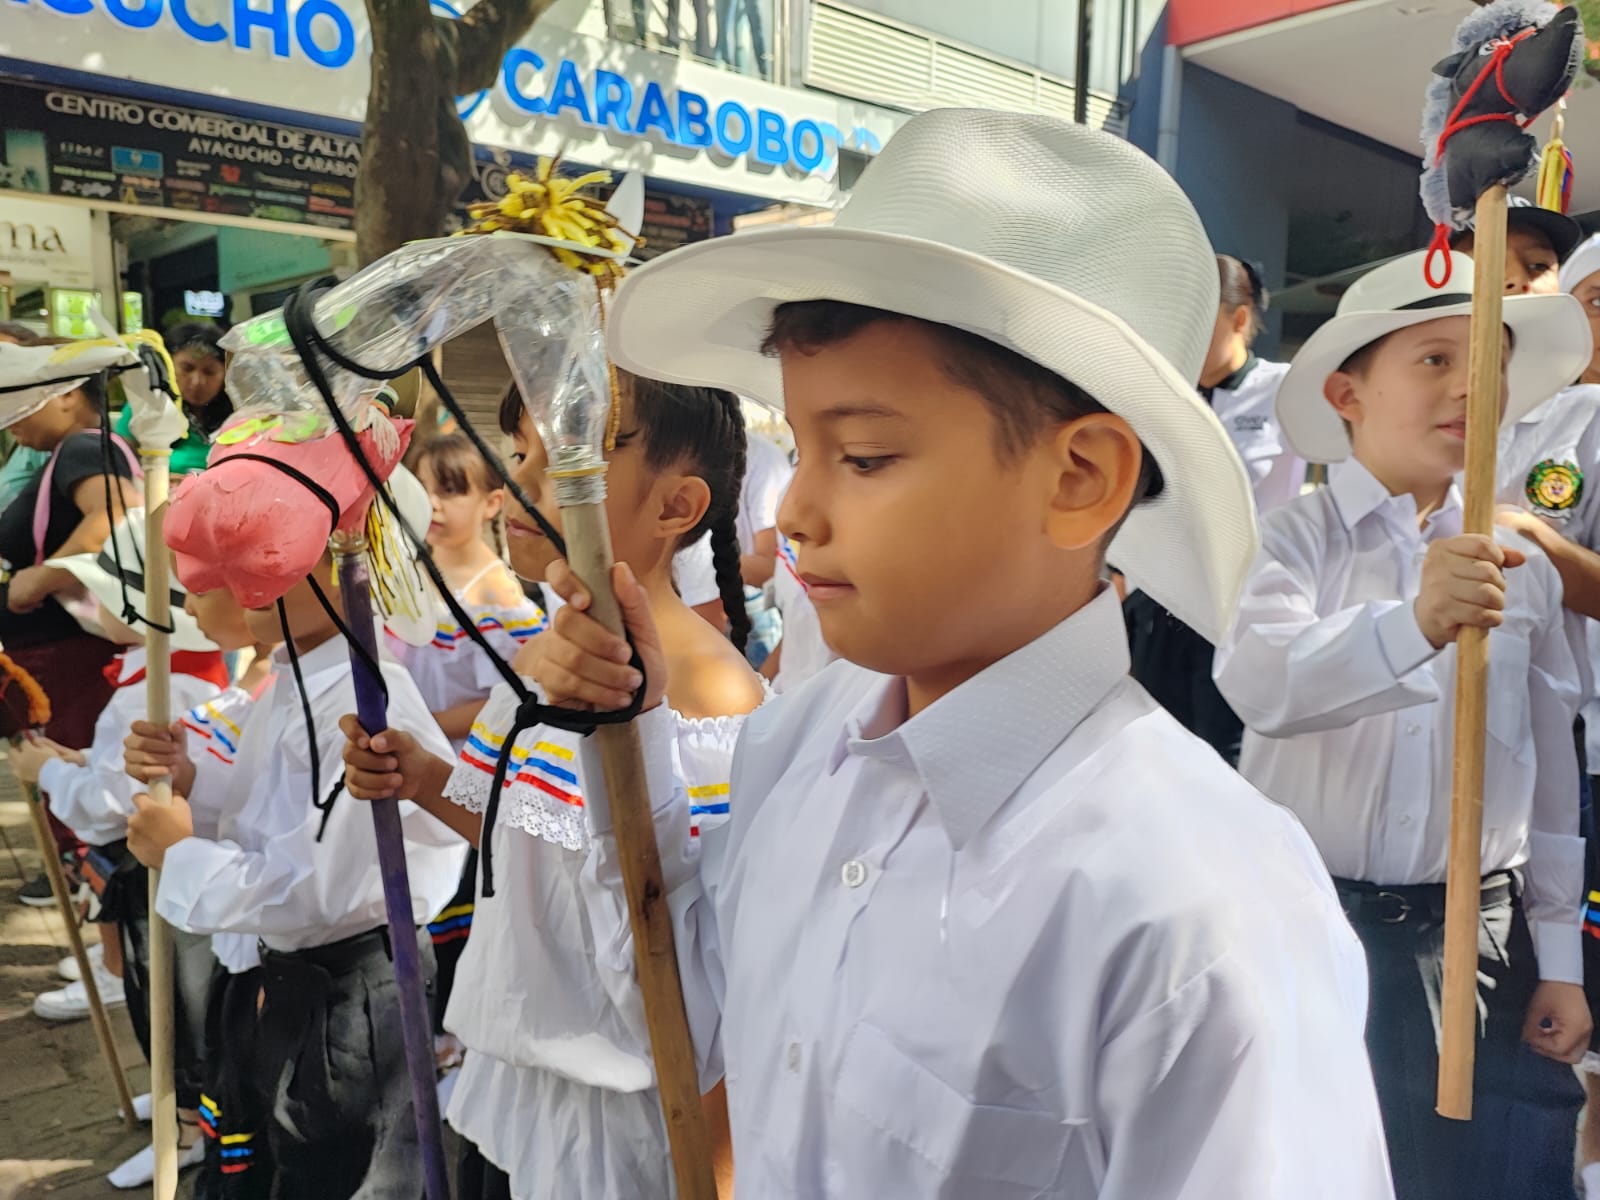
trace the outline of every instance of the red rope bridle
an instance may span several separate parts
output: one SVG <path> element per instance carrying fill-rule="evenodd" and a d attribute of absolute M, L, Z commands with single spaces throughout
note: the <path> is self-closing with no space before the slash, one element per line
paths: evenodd
<path fill-rule="evenodd" d="M 1436 144 L 1433 165 L 1442 170 L 1447 140 L 1455 134 L 1474 125 L 1498 121 L 1510 121 L 1525 130 L 1537 117 L 1520 118 L 1520 106 L 1507 90 L 1503 75 L 1505 61 L 1518 43 L 1536 33 L 1538 29 L 1530 27 L 1509 38 L 1503 38 L 1491 43 L 1492 51 L 1483 67 L 1451 112 Z M 1431 288 L 1442 289 L 1451 277 L 1450 239 L 1452 231 L 1450 225 L 1440 222 L 1435 228 L 1424 264 L 1425 279 Z M 1492 113 L 1462 118 L 1461 113 L 1491 74 L 1502 97 L 1513 108 L 1512 112 Z M 1436 255 L 1443 255 L 1444 268 L 1441 278 L 1434 278 L 1434 264 Z"/>

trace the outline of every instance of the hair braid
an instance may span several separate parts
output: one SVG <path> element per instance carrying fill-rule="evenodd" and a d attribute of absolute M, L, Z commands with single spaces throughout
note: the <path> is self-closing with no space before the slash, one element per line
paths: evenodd
<path fill-rule="evenodd" d="M 737 520 L 746 465 L 747 447 L 743 415 L 738 398 L 727 392 L 719 392 L 728 429 L 727 445 L 730 451 L 726 471 L 730 486 L 714 492 L 713 508 L 707 514 L 714 570 L 724 609 L 729 621 L 731 640 L 742 653 L 745 649 L 753 626 L 746 606 L 741 567 L 741 550 L 737 530 Z"/>

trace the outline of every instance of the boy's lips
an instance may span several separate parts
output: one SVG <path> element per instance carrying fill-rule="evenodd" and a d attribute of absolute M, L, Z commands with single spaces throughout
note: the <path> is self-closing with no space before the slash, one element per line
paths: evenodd
<path fill-rule="evenodd" d="M 850 583 L 805 572 L 798 576 L 806 589 L 808 597 L 814 604 L 840 598 L 855 591 L 854 587 Z"/>
<path fill-rule="evenodd" d="M 1466 418 L 1462 417 L 1452 421 L 1440 424 L 1438 428 L 1443 432 L 1453 437 L 1464 439 L 1466 432 Z"/>
<path fill-rule="evenodd" d="M 518 519 L 507 519 L 506 524 L 506 529 L 508 536 L 519 537 L 541 538 L 545 536 L 542 530 L 536 525 L 530 522 L 524 522 Z"/>

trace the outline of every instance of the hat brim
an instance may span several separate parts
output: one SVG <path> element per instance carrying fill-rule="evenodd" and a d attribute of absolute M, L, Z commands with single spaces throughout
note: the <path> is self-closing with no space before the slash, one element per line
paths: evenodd
<path fill-rule="evenodd" d="M 124 600 L 123 584 L 99 565 L 99 553 L 87 553 L 47 560 L 45 565 L 69 571 L 111 615 L 121 618 Z M 173 650 L 202 652 L 216 650 L 217 646 L 204 636 L 193 618 L 183 610 L 183 594 L 175 591 L 171 595 L 170 646 Z M 126 588 L 127 599 L 142 617 L 146 612 L 146 597 L 143 589 L 129 582 Z M 134 626 L 137 632 L 143 632 L 143 624 Z M 133 570 L 137 571 L 137 564 L 130 564 Z"/>
<path fill-rule="evenodd" d="M 1445 318 L 1471 315 L 1472 305 L 1468 302 L 1432 308 L 1348 313 L 1331 319 L 1315 331 L 1296 355 L 1278 391 L 1276 403 L 1280 427 L 1294 451 L 1311 462 L 1334 463 L 1348 459 L 1352 448 L 1343 422 L 1324 395 L 1324 383 L 1354 352 L 1398 330 Z M 1581 306 L 1570 294 L 1508 296 L 1503 303 L 1503 323 L 1512 332 L 1513 348 L 1507 371 L 1509 399 L 1502 423 L 1515 422 L 1579 377 L 1592 354 L 1592 334 Z"/>
<path fill-rule="evenodd" d="M 1585 236 L 1582 226 L 1573 218 L 1559 212 L 1536 205 L 1520 205 L 1507 208 L 1507 229 L 1513 230 L 1519 227 L 1536 231 L 1546 239 L 1557 256 L 1558 263 L 1564 262 Z M 1458 231 L 1451 239 L 1452 249 L 1473 231 L 1469 228 Z"/>
<path fill-rule="evenodd" d="M 608 321 L 610 353 L 618 366 L 640 375 L 682 384 L 723 388 L 783 408 L 781 365 L 760 352 L 775 308 L 786 301 L 832 300 L 874 307 L 965 330 L 1006 347 L 1071 381 L 1127 421 L 1164 473 L 1163 492 L 1132 510 L 1107 556 L 1136 585 L 1213 642 L 1229 620 L 1257 546 L 1252 495 L 1245 469 L 1222 427 L 1193 385 L 1118 316 L 1063 289 L 974 253 L 920 238 L 834 226 L 763 231 L 683 247 L 631 273 L 620 287 Z"/>

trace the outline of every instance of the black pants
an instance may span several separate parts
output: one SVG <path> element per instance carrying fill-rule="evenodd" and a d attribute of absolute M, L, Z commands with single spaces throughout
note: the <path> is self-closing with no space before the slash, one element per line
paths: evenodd
<path fill-rule="evenodd" d="M 455 979 L 456 970 L 470 933 L 476 897 L 477 851 L 473 850 L 468 853 L 457 890 L 445 907 L 428 925 L 436 966 L 435 983 L 430 995 L 433 1030 L 437 1037 L 445 1032 L 443 1023 Z"/>
<path fill-rule="evenodd" d="M 507 1174 L 485 1159 L 475 1144 L 463 1137 L 457 1173 L 456 1190 L 456 1200 L 512 1200 L 509 1178 Z"/>
<path fill-rule="evenodd" d="M 1475 1061 L 1473 1120 L 1451 1121 L 1435 1113 L 1438 1060 L 1437 1021 L 1443 973 L 1443 886 L 1384 889 L 1336 881 L 1346 910 L 1366 950 L 1371 987 L 1367 1039 L 1394 1176 L 1397 1200 L 1572 1200 L 1576 1118 L 1585 1096 L 1570 1066 L 1539 1056 L 1522 1042 L 1522 1026 L 1538 976 L 1530 932 L 1512 879 L 1505 873 L 1485 885 L 1479 928 L 1478 998 L 1481 1026 Z"/>
<path fill-rule="evenodd" d="M 125 841 L 93 848 L 93 857 L 111 866 L 101 898 L 99 920 L 117 924 L 123 955 L 123 978 L 129 1017 L 147 1062 L 150 1057 L 148 872 L 127 850 Z M 211 978 L 216 965 L 208 937 L 172 930 L 174 973 L 174 1075 L 177 1106 L 184 1109 L 197 1109 L 205 1076 L 205 1017 Z"/>
<path fill-rule="evenodd" d="M 206 1017 L 206 1085 L 200 1101 L 200 1125 L 207 1142 L 204 1168 L 195 1190 L 196 1200 L 267 1200 L 271 1193 L 272 1169 L 267 1130 L 272 1098 L 263 1084 L 259 1054 L 258 1001 L 264 979 L 260 968 L 232 975 L 219 966 L 213 977 Z"/>
<path fill-rule="evenodd" d="M 274 1172 L 271 1196 L 276 1200 L 396 1200 L 423 1195 L 423 1173 L 400 1023 L 400 1003 L 384 929 L 294 953 L 263 952 L 265 1003 L 260 1015 L 265 1078 L 275 1081 L 269 1143 Z M 425 933 L 418 939 L 424 967 L 431 971 L 431 948 Z"/>
<path fill-rule="evenodd" d="M 1130 644 L 1131 676 L 1149 692 L 1151 697 L 1190 731 L 1212 746 L 1232 767 L 1238 764 L 1243 726 L 1215 686 L 1212 675 L 1214 646 L 1141 591 L 1129 594 L 1123 606 Z"/>

